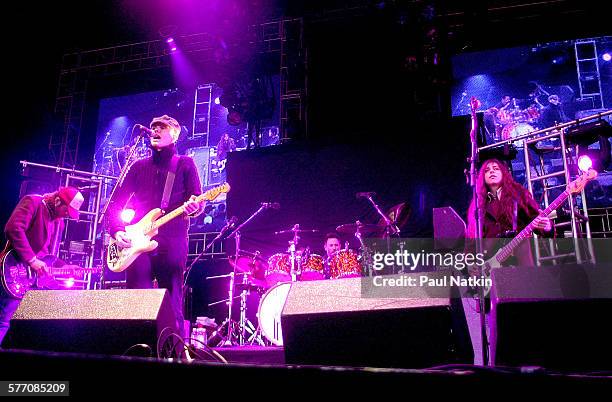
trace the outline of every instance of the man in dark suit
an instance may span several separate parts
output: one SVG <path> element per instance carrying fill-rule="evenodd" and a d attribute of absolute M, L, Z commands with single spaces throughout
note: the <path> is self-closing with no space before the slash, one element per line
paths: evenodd
<path fill-rule="evenodd" d="M 83 195 L 74 187 L 60 187 L 58 191 L 42 195 L 26 195 L 19 202 L 15 208 L 5 226 L 5 234 L 8 240 L 5 250 L 14 249 L 21 260 L 29 265 L 32 270 L 39 276 L 44 276 L 48 274 L 48 268 L 45 262 L 38 258 L 49 254 L 53 254 L 63 227 L 63 218 L 79 219 L 79 210 L 84 200 Z M 0 343 L 8 329 L 10 320 L 20 301 L 1 294 L 0 299 Z"/>

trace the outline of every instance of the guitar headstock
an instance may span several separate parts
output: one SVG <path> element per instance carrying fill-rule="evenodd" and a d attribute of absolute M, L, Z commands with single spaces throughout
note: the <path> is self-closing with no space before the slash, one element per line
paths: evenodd
<path fill-rule="evenodd" d="M 567 187 L 568 191 L 572 194 L 576 194 L 581 192 L 584 188 L 588 182 L 596 178 L 598 174 L 598 172 L 591 168 L 584 172 L 576 179 L 570 183 Z"/>
<path fill-rule="evenodd" d="M 200 201 L 203 200 L 211 201 L 217 198 L 220 194 L 229 192 L 231 188 L 229 184 L 227 182 L 220 185 L 209 190 L 208 190 L 200 196 L 198 198 Z"/>

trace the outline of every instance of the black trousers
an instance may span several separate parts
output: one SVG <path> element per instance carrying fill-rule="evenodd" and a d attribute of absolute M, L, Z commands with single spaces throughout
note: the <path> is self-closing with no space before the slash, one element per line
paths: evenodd
<path fill-rule="evenodd" d="M 144 253 L 138 257 L 127 271 L 127 289 L 148 289 L 154 287 L 154 281 L 157 281 L 157 287 L 168 289 L 172 307 L 176 317 L 178 327 L 182 334 L 184 317 L 183 312 L 183 275 L 186 264 L 188 248 L 187 239 L 187 233 L 170 237 L 155 237 L 155 240 L 159 242 L 158 248 L 148 253 Z"/>

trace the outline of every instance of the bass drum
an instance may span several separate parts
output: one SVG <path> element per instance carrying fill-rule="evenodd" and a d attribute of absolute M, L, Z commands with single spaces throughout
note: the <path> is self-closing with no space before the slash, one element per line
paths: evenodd
<path fill-rule="evenodd" d="M 512 123 L 514 124 L 509 124 L 503 128 L 502 133 L 502 140 L 506 140 L 522 136 L 536 130 L 534 127 L 526 123 Z M 523 140 L 514 142 L 515 147 L 523 147 Z"/>
<path fill-rule="evenodd" d="M 281 314 L 285 304 L 291 285 L 291 283 L 278 283 L 267 291 L 261 298 L 257 314 L 259 325 L 263 335 L 275 346 L 283 346 L 283 340 L 281 324 Z"/>

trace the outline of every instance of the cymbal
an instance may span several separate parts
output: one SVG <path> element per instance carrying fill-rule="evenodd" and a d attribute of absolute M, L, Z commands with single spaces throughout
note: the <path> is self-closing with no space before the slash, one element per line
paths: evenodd
<path fill-rule="evenodd" d="M 268 266 L 266 260 L 256 253 L 244 252 L 240 252 L 238 258 L 234 255 L 229 257 L 229 262 L 237 271 L 247 273 L 252 273 L 253 277 L 263 279 L 265 275 L 265 272 Z"/>
<path fill-rule="evenodd" d="M 363 234 L 384 231 L 385 227 L 384 225 L 371 224 L 357 223 L 353 223 L 349 224 L 344 224 L 337 227 L 336 231 L 340 233 L 353 234 L 359 231 L 359 232 Z"/>

